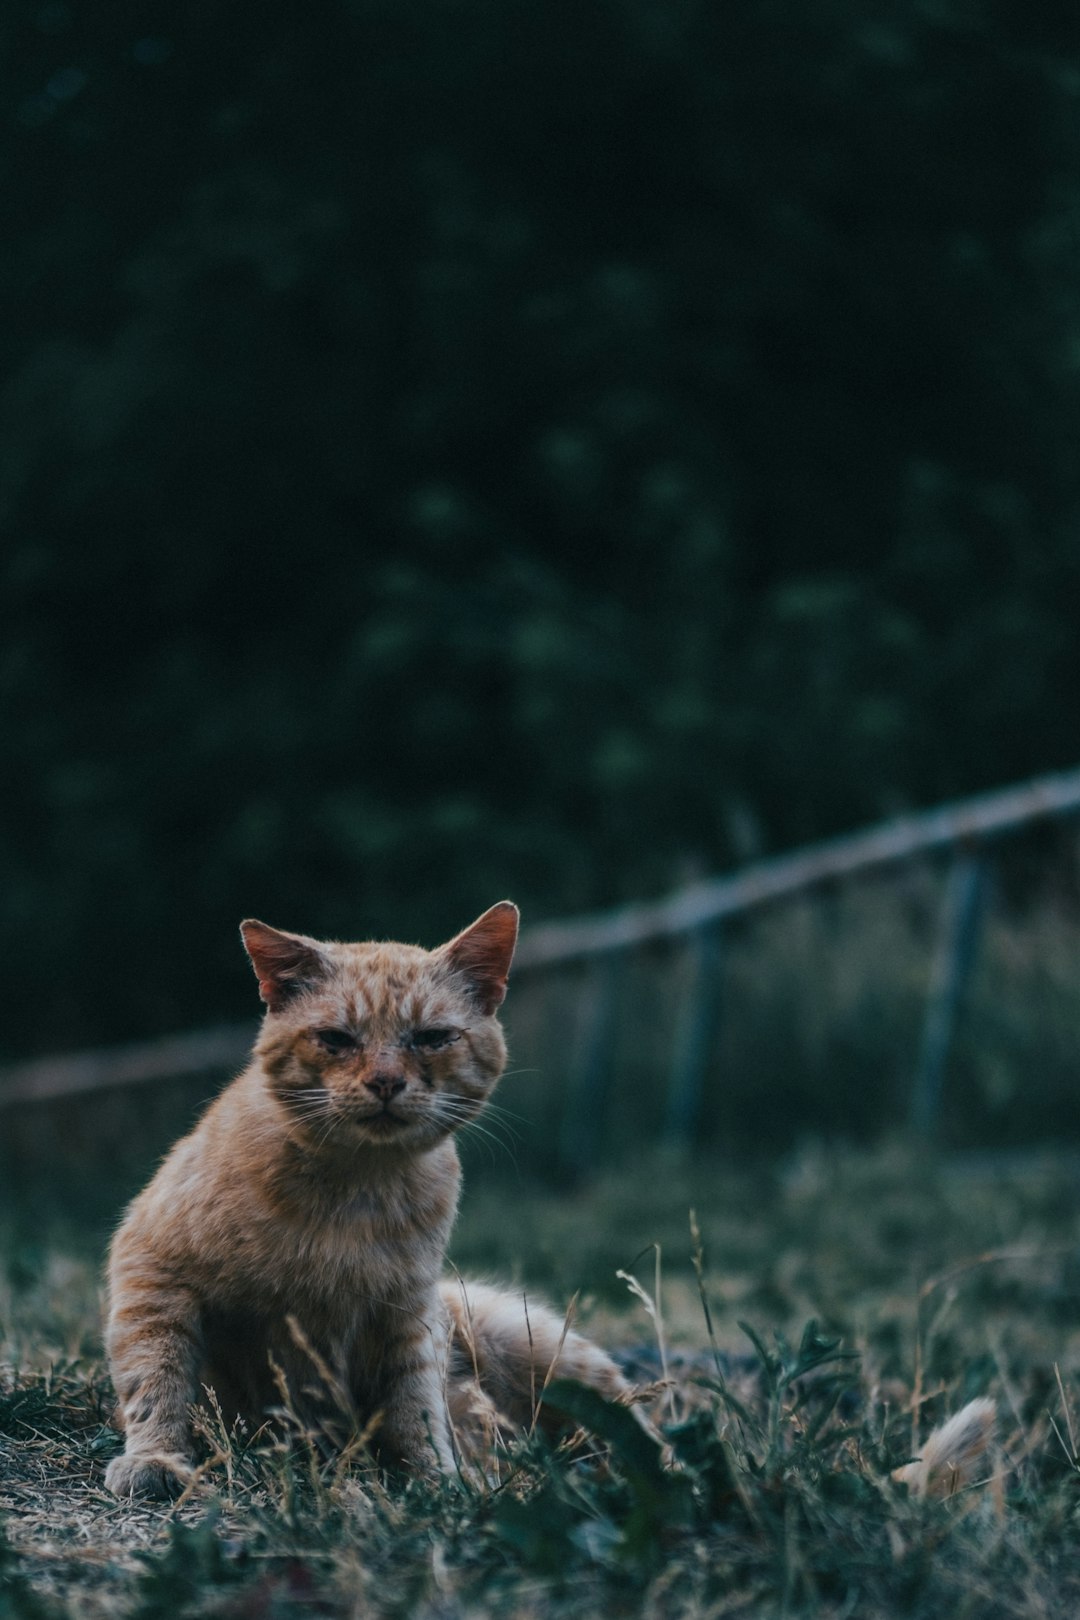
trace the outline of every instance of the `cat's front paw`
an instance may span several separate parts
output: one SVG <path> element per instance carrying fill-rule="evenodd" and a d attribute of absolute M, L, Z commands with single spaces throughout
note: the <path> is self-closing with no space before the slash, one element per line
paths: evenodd
<path fill-rule="evenodd" d="M 121 1497 L 140 1497 L 167 1500 L 176 1498 L 181 1494 L 191 1478 L 191 1468 L 185 1459 L 175 1454 L 133 1454 L 125 1453 L 111 1460 L 106 1471 L 105 1482 L 107 1489 Z"/>

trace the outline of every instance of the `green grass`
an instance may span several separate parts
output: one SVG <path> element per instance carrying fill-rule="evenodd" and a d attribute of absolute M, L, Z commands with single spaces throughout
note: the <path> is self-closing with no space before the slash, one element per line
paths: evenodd
<path fill-rule="evenodd" d="M 1047 1161 L 937 1165 L 895 1149 L 859 1157 L 807 1151 L 772 1170 L 647 1158 L 569 1194 L 538 1190 L 474 1166 L 453 1253 L 463 1271 L 523 1281 L 564 1305 L 580 1289 L 578 1308 L 592 1334 L 656 1372 L 657 1322 L 616 1270 L 632 1272 L 655 1301 L 659 1244 L 659 1323 L 674 1382 L 653 1404 L 678 1463 L 668 1469 L 623 1412 L 581 1396 L 577 1416 L 607 1449 L 571 1456 L 525 1440 L 500 1466 L 500 1480 L 388 1486 L 361 1458 L 327 1465 L 295 1426 L 256 1447 L 209 1430 L 218 1455 L 187 1502 L 172 1508 L 117 1503 L 102 1491 L 102 1468 L 119 1443 L 108 1424 L 110 1393 L 100 1362 L 95 1239 L 72 1229 L 32 1233 L 8 1226 L 0 1293 L 0 1617 L 230 1616 L 543 1617 L 613 1614 L 658 1616 L 1056 1616 L 1075 1612 L 1080 1595 L 1080 1192 L 1075 1165 Z M 998 1437 L 985 1482 L 946 1503 L 915 1500 L 887 1477 L 941 1416 L 984 1391 L 999 1402 Z M 701 1280 L 688 1215 L 697 1210 L 704 1256 Z"/>

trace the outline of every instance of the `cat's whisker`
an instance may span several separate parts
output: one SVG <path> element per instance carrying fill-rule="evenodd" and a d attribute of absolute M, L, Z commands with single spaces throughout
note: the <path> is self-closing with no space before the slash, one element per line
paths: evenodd
<path fill-rule="evenodd" d="M 306 1110 L 294 1108 L 290 1109 L 291 1118 L 298 1123 L 309 1124 L 316 1124 L 325 1119 L 332 1119 L 337 1116 L 331 1105 Z"/>
<path fill-rule="evenodd" d="M 332 1100 L 326 1096 L 316 1098 L 299 1098 L 295 1101 L 289 1101 L 286 1105 L 292 1113 L 316 1114 L 326 1112 L 332 1108 Z"/>
<path fill-rule="evenodd" d="M 489 1122 L 489 1128 L 493 1130 L 495 1134 L 500 1135 L 516 1148 L 522 1145 L 524 1141 L 524 1136 L 507 1122 L 497 1118 Z"/>
<path fill-rule="evenodd" d="M 483 1112 L 486 1117 L 491 1117 L 508 1129 L 513 1130 L 510 1121 L 526 1125 L 533 1124 L 526 1117 L 506 1109 L 500 1105 L 488 1102 L 483 1105 Z M 515 1135 L 519 1134 L 514 1130 Z"/>
<path fill-rule="evenodd" d="M 440 1115 L 457 1119 L 471 1119 L 479 1117 L 483 1110 L 481 1105 L 473 1104 L 444 1095 L 437 1100 L 436 1110 Z"/>
<path fill-rule="evenodd" d="M 325 1128 L 320 1134 L 318 1141 L 319 1146 L 325 1144 L 339 1127 L 341 1122 L 338 1114 L 334 1112 L 328 1118 Z"/>
<path fill-rule="evenodd" d="M 330 1117 L 324 1114 L 310 1116 L 294 1116 L 292 1123 L 310 1132 L 317 1131 Z"/>
<path fill-rule="evenodd" d="M 440 1099 L 440 1108 L 448 1113 L 453 1113 L 458 1117 L 469 1121 L 482 1117 L 490 1124 L 506 1130 L 517 1139 L 519 1134 L 503 1115 L 507 1112 L 488 1102 L 475 1104 L 451 1097 L 444 1097 Z M 521 1118 L 511 1114 L 509 1118 Z"/>
<path fill-rule="evenodd" d="M 314 1092 L 309 1088 L 287 1088 L 280 1091 L 278 1095 L 293 1118 L 316 1118 L 333 1111 L 333 1101 L 325 1091 Z"/>
<path fill-rule="evenodd" d="M 478 1111 L 450 1109 L 442 1112 L 442 1117 L 453 1121 L 457 1124 L 465 1125 L 477 1123 L 482 1117 Z"/>
<path fill-rule="evenodd" d="M 489 1155 L 493 1165 L 498 1161 L 493 1147 L 497 1146 L 507 1153 L 512 1162 L 516 1163 L 510 1149 L 500 1141 L 481 1129 L 472 1130 L 472 1134 L 482 1142 L 485 1150 Z M 469 1125 L 463 1125 L 460 1130 L 459 1134 L 463 1135 L 471 1130 Z"/>
<path fill-rule="evenodd" d="M 538 1067 L 524 1067 L 505 1071 L 501 1078 L 503 1081 L 517 1076 L 528 1075 L 540 1075 L 543 1071 Z"/>
<path fill-rule="evenodd" d="M 467 1109 L 456 1108 L 451 1104 L 439 1111 L 443 1120 L 454 1125 L 462 1133 L 468 1132 L 484 1140 L 490 1151 L 492 1146 L 497 1147 L 505 1153 L 513 1164 L 517 1164 L 515 1147 L 504 1140 L 478 1118 L 477 1114 Z"/>
<path fill-rule="evenodd" d="M 447 1098 L 442 1100 L 440 1104 L 440 1112 L 460 1120 L 469 1121 L 485 1117 L 491 1123 L 502 1125 L 504 1123 L 496 1116 L 492 1116 L 489 1109 L 482 1106 Z"/>

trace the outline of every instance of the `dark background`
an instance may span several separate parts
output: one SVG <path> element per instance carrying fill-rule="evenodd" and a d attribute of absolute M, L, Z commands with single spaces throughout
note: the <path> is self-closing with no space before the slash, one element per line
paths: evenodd
<path fill-rule="evenodd" d="M 715 870 L 886 814 L 1076 761 L 1080 677 L 1077 431 L 1080 426 L 1080 29 L 1073 5 L 1035 0 L 379 0 L 100 5 L 10 0 L 0 30 L 4 246 L 0 259 L 3 764 L 0 885 L 5 1058 L 134 1037 L 255 1011 L 235 924 L 249 912 L 310 933 L 440 939 L 508 892 L 533 920 L 661 892 L 693 868 Z"/>

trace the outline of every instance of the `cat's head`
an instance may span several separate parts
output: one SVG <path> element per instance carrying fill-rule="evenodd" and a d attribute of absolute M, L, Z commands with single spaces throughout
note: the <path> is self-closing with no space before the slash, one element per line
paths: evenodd
<path fill-rule="evenodd" d="M 267 1012 L 256 1049 L 269 1084 L 296 1135 L 332 1150 L 357 1144 L 422 1151 L 477 1116 L 507 1062 L 505 1042 L 495 1014 L 502 1001 L 517 937 L 518 910 L 509 900 L 493 906 L 465 931 L 434 951 L 391 942 L 347 944 L 281 932 L 253 919 L 240 927 Z"/>

